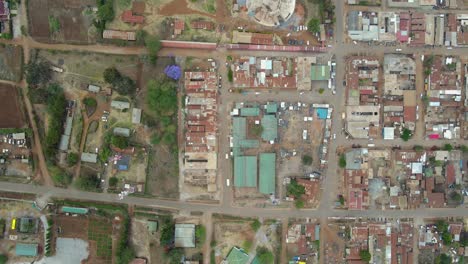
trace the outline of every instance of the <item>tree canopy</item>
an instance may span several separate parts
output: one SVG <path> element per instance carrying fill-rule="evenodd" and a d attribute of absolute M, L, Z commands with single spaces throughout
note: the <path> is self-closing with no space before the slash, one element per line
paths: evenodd
<path fill-rule="evenodd" d="M 145 39 L 145 45 L 148 50 L 150 61 L 152 64 L 156 64 L 157 59 L 157 55 L 159 51 L 161 48 L 161 42 L 158 36 L 146 34 Z"/>
<path fill-rule="evenodd" d="M 369 262 L 371 259 L 371 253 L 367 250 L 361 250 L 359 254 L 361 259 L 366 262 Z"/>
<path fill-rule="evenodd" d="M 170 81 L 160 80 L 149 80 L 147 87 L 148 91 L 147 98 L 147 102 L 151 110 L 155 112 L 159 116 L 168 116 L 172 115 L 177 112 L 177 94 L 176 87 L 174 83 Z"/>
<path fill-rule="evenodd" d="M 273 264 L 274 262 L 274 256 L 272 252 L 267 249 L 269 248 L 263 247 L 258 247 L 256 251 L 257 251 L 257 259 L 260 264 Z"/>
<path fill-rule="evenodd" d="M 347 164 L 346 161 L 346 156 L 343 154 L 341 154 L 339 160 L 339 167 L 341 168 L 345 168 Z"/>
<path fill-rule="evenodd" d="M 121 136 L 113 135 L 111 140 L 111 144 L 116 147 L 122 149 L 123 149 L 127 148 L 129 144 L 128 139 L 128 138 Z"/>
<path fill-rule="evenodd" d="M 411 130 L 407 129 L 409 128 L 404 128 L 402 133 L 401 136 L 400 136 L 403 141 L 408 141 L 412 136 Z"/>
<path fill-rule="evenodd" d="M 35 87 L 46 84 L 50 81 L 52 75 L 50 67 L 51 66 L 49 62 L 44 60 L 37 60 L 31 62 L 25 66 L 25 74 L 28 85 Z"/>
<path fill-rule="evenodd" d="M 316 33 L 320 32 L 320 20 L 317 18 L 313 18 L 309 20 L 308 25 L 308 31 L 310 31 L 312 33 Z"/>
<path fill-rule="evenodd" d="M 102 21 L 111 21 L 113 20 L 115 15 L 113 7 L 113 1 L 111 0 L 98 0 L 97 3 L 98 9 L 97 13 L 97 17 Z"/>
<path fill-rule="evenodd" d="M 49 119 L 47 133 L 45 139 L 45 144 L 44 151 L 47 158 L 52 159 L 56 153 L 63 129 L 63 121 L 65 117 L 66 105 L 66 100 L 64 95 L 63 90 L 58 84 L 53 84 L 48 87 L 47 91 L 48 95 L 47 100 L 47 111 L 49 115 Z"/>
<path fill-rule="evenodd" d="M 297 183 L 297 180 L 293 179 L 291 179 L 291 181 L 287 186 L 287 194 L 290 195 L 294 196 L 297 200 L 298 199 L 305 193 L 305 187 Z"/>
<path fill-rule="evenodd" d="M 136 87 L 136 83 L 130 78 L 127 76 L 122 75 L 115 67 L 111 67 L 106 69 L 103 73 L 103 77 L 106 82 L 112 85 L 113 89 L 122 95 L 132 95 L 135 91 Z"/>

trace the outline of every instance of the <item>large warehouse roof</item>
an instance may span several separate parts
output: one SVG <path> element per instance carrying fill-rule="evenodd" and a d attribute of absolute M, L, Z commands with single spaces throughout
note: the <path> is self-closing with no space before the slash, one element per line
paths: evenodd
<path fill-rule="evenodd" d="M 263 140 L 268 141 L 276 140 L 277 136 L 278 125 L 276 117 L 273 115 L 264 115 L 262 118 L 261 123 L 263 127 L 262 135 L 261 135 Z"/>
<path fill-rule="evenodd" d="M 234 185 L 237 187 L 257 187 L 257 156 L 234 156 Z"/>
<path fill-rule="evenodd" d="M 259 157 L 259 165 L 260 169 L 259 178 L 259 191 L 264 194 L 270 194 L 275 193 L 275 189 L 276 167 L 276 153 L 261 153 Z"/>

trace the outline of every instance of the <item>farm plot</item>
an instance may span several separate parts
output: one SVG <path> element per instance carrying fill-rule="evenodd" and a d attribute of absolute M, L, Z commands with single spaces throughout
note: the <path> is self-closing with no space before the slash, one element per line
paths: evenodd
<path fill-rule="evenodd" d="M 93 27 L 94 13 L 89 7 L 95 6 L 95 1 L 91 0 L 36 0 L 34 1 L 28 1 L 28 9 L 35 12 L 29 12 L 29 22 L 30 33 L 32 37 L 39 41 L 46 42 L 63 42 L 83 44 L 95 43 L 97 30 Z"/>
<path fill-rule="evenodd" d="M 22 58 L 22 51 L 21 47 L 9 45 L 2 45 L 0 48 L 0 79 L 12 81 L 16 81 L 17 82 L 21 80 L 23 59 Z"/>
<path fill-rule="evenodd" d="M 88 240 L 95 241 L 96 249 L 96 253 L 97 257 L 101 258 L 107 262 L 111 263 L 112 257 L 112 226 L 110 222 L 106 219 L 90 219 L 89 223 L 88 234 Z"/>
<path fill-rule="evenodd" d="M 17 88 L 9 85 L 0 84 L 0 98 L 2 98 L 2 104 L 0 110 L 0 128 L 24 128 L 25 122 L 22 108 L 21 107 L 18 96 Z"/>

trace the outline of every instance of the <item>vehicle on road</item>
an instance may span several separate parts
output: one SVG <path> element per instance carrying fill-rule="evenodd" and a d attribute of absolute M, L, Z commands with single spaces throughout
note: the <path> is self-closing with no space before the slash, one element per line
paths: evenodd
<path fill-rule="evenodd" d="M 230 179 L 226 179 L 226 186 L 229 187 L 230 185 Z"/>
<path fill-rule="evenodd" d="M 397 52 L 401 52 L 403 50 L 401 48 L 397 48 L 396 50 Z"/>

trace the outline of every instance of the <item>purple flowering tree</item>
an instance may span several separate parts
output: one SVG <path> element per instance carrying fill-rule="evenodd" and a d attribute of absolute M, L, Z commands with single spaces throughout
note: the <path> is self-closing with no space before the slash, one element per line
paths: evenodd
<path fill-rule="evenodd" d="M 181 68 L 177 65 L 169 65 L 165 68 L 164 72 L 168 77 L 174 80 L 179 80 L 181 76 L 182 72 Z"/>

